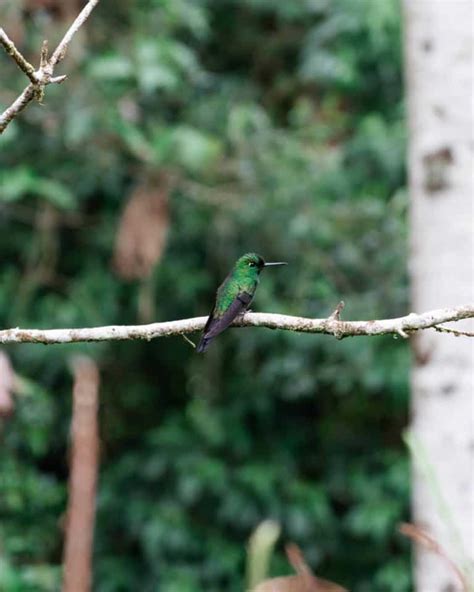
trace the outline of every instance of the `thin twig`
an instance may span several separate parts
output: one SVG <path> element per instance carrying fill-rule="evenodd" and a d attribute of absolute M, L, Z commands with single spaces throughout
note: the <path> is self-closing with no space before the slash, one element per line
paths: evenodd
<path fill-rule="evenodd" d="M 40 57 L 40 68 L 44 68 L 47 66 L 48 60 L 48 42 L 47 40 L 43 40 Z"/>
<path fill-rule="evenodd" d="M 412 540 L 420 546 L 436 554 L 446 562 L 450 569 L 456 576 L 462 587 L 463 592 L 469 592 L 469 586 L 465 576 L 461 569 L 457 565 L 449 556 L 441 545 L 436 540 L 420 527 L 410 523 L 402 523 L 399 527 L 399 532 Z"/>
<path fill-rule="evenodd" d="M 0 134 L 4 131 L 10 122 L 32 101 L 36 99 L 41 102 L 43 98 L 45 86 L 52 83 L 61 83 L 66 79 L 66 75 L 53 76 L 55 66 L 64 58 L 72 38 L 87 19 L 100 0 L 89 0 L 89 1 L 72 24 L 48 60 L 48 47 L 46 39 L 42 44 L 40 64 L 39 68 L 35 71 L 34 67 L 25 59 L 4 31 L 0 27 L 0 43 L 14 60 L 23 72 L 27 75 L 31 82 L 23 91 L 19 97 L 0 115 Z"/>
<path fill-rule="evenodd" d="M 344 301 L 340 301 L 337 306 L 333 312 L 329 317 L 330 320 L 340 320 L 340 317 L 343 310 L 345 306 L 345 302 Z"/>
<path fill-rule="evenodd" d="M 0 135 L 5 130 L 8 125 L 20 112 L 24 110 L 27 105 L 34 99 L 36 86 L 37 85 L 29 84 L 23 91 L 19 97 L 15 100 L 13 104 L 4 111 L 0 117 Z"/>
<path fill-rule="evenodd" d="M 66 53 L 69 45 L 73 37 L 88 18 L 95 7 L 99 2 L 99 0 L 89 0 L 88 4 L 83 9 L 77 17 L 56 48 L 51 57 L 49 63 L 54 69 L 54 66 L 64 59 Z"/>
<path fill-rule="evenodd" d="M 330 334 L 338 338 L 350 336 L 370 336 L 391 334 L 398 335 L 400 331 L 408 333 L 435 327 L 441 323 L 461 320 L 474 317 L 474 304 L 445 309 L 441 309 L 419 314 L 412 313 L 406 316 L 392 319 L 360 321 L 342 321 L 329 318 L 323 319 L 315 319 L 268 313 L 249 313 L 240 316 L 234 321 L 233 326 L 242 327 L 264 327 L 298 332 Z M 81 342 L 150 339 L 175 335 L 182 335 L 202 330 L 207 320 L 206 316 L 187 319 L 134 326 L 110 326 L 90 328 L 50 329 L 49 330 L 12 328 L 0 331 L 0 343 L 19 343 L 24 342 L 50 344 Z"/>
<path fill-rule="evenodd" d="M 436 327 L 432 327 L 437 331 L 443 333 L 449 333 L 458 336 L 474 337 L 474 332 L 456 330 L 456 329 L 449 328 L 441 326 L 434 326 Z"/>
<path fill-rule="evenodd" d="M 196 348 L 196 344 L 190 339 L 188 338 L 186 334 L 182 334 L 183 339 L 195 349 Z"/>

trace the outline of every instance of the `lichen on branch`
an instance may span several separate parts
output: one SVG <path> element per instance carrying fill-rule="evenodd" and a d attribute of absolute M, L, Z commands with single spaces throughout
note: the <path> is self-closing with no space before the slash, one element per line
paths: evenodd
<path fill-rule="evenodd" d="M 329 334 L 339 339 L 350 336 L 397 335 L 407 339 L 412 333 L 430 328 L 438 329 L 442 323 L 457 321 L 474 317 L 474 304 L 451 308 L 439 309 L 419 314 L 412 313 L 403 317 L 379 320 L 343 321 L 334 314 L 325 319 L 316 319 L 270 313 L 248 313 L 236 319 L 232 326 L 237 327 L 263 327 L 297 332 Z M 133 326 L 123 326 L 119 325 L 87 328 L 47 329 L 26 329 L 16 328 L 0 330 L 0 344 L 21 343 L 63 344 L 67 343 L 130 340 L 148 340 L 163 337 L 188 334 L 202 330 L 207 320 L 206 316 L 186 319 Z"/>

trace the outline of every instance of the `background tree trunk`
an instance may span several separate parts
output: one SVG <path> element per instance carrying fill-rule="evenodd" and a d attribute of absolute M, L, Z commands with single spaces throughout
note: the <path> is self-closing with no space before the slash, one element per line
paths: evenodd
<path fill-rule="evenodd" d="M 64 570 L 63 592 L 89 592 L 92 584 L 92 560 L 95 512 L 95 503 L 99 456 L 99 442 L 97 413 L 98 408 L 99 373 L 95 363 L 91 359 L 83 357 L 76 360 L 74 366 L 73 411 L 71 433 L 71 463 L 69 485 L 69 497 L 67 513 L 63 564 Z"/>
<path fill-rule="evenodd" d="M 411 255 L 412 307 L 414 311 L 472 301 L 474 281 L 472 262 L 473 246 L 473 29 L 473 3 L 469 0 L 405 0 L 405 47 L 409 120 L 409 169 L 411 200 Z M 413 504 L 415 521 L 429 530 L 434 537 L 463 568 L 474 556 L 474 478 L 473 471 L 474 449 L 473 418 L 473 339 L 462 337 L 448 339 L 447 335 L 427 331 L 419 334 L 414 342 L 412 424 L 415 448 L 426 455 L 426 461 L 414 464 Z M 418 592 L 446 592 L 459 589 L 459 582 L 438 557 L 418 548 L 416 555 L 416 583 Z M 431 462 L 434 478 L 426 477 Z M 470 328 L 466 320 L 463 328 Z"/>

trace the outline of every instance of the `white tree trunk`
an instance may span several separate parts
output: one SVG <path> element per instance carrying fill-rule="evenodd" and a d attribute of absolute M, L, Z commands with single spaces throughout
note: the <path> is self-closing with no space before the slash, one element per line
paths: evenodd
<path fill-rule="evenodd" d="M 409 171 L 411 199 L 411 249 L 412 309 L 416 311 L 474 301 L 473 157 L 474 151 L 473 116 L 473 66 L 474 4 L 472 0 L 405 0 L 405 46 L 407 94 L 409 117 Z M 419 452 L 426 452 L 428 462 L 413 464 L 413 508 L 415 521 L 426 528 L 460 566 L 466 568 L 466 560 L 474 561 L 474 339 L 426 331 L 417 335 L 414 341 L 414 357 L 412 373 L 412 431 Z M 447 592 L 460 590 L 460 582 L 439 556 L 417 548 L 415 568 L 416 591 L 421 592 Z M 431 462 L 435 479 L 427 479 L 426 470 Z M 473 330 L 472 324 L 464 320 L 464 329 Z M 446 503 L 440 502 L 439 492 Z"/>

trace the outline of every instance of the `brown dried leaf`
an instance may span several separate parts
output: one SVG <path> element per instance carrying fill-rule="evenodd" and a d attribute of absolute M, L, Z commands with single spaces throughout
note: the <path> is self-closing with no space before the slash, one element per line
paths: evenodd
<path fill-rule="evenodd" d="M 7 417 L 14 411 L 14 401 L 12 395 L 14 387 L 14 372 L 8 357 L 4 352 L 0 351 L 0 416 Z"/>
<path fill-rule="evenodd" d="M 160 260 L 165 246 L 169 220 L 168 203 L 169 183 L 163 175 L 157 183 L 147 181 L 136 187 L 124 209 L 121 219 L 116 239 L 113 266 L 119 276 L 128 280 L 149 278 L 154 267 Z"/>
<path fill-rule="evenodd" d="M 266 580 L 256 587 L 253 592 L 312 592 L 311 588 L 307 589 L 304 581 L 301 581 L 301 576 L 289 576 L 287 577 L 279 577 Z"/>
<path fill-rule="evenodd" d="M 265 581 L 260 584 L 255 588 L 254 592 L 349 592 L 344 588 L 333 582 L 316 577 L 310 574 L 305 575 L 299 575 L 273 578 Z"/>
<path fill-rule="evenodd" d="M 307 573 L 312 573 L 311 568 L 307 564 L 301 550 L 295 543 L 290 543 L 286 545 L 285 549 L 288 559 L 290 563 L 294 569 L 298 574 Z"/>
<path fill-rule="evenodd" d="M 305 560 L 302 552 L 297 545 L 290 543 L 286 547 L 287 558 L 297 573 L 297 575 L 284 577 L 279 577 L 266 580 L 260 584 L 255 588 L 254 592 L 348 592 L 347 589 L 335 583 L 315 576 Z"/>
<path fill-rule="evenodd" d="M 419 527 L 413 524 L 409 523 L 402 523 L 399 527 L 399 532 L 405 536 L 412 539 L 415 542 L 429 550 L 434 552 L 438 551 L 439 546 L 433 538 L 425 532 Z"/>

